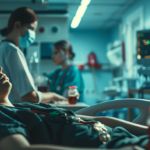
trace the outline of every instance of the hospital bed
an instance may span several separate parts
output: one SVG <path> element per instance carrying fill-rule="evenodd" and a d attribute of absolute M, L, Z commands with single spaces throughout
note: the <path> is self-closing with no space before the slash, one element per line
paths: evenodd
<path fill-rule="evenodd" d="M 139 124 L 139 126 L 145 125 L 148 115 L 148 110 L 150 106 L 150 100 L 140 99 L 133 99 L 129 98 L 131 99 L 122 99 L 109 101 L 100 103 L 86 108 L 84 108 L 75 112 L 75 114 L 80 116 L 84 118 L 86 118 L 98 120 L 99 117 L 95 117 L 96 114 L 100 112 L 113 109 L 124 108 L 138 108 L 140 111 L 140 115 L 132 122 L 138 124 Z M 96 150 L 96 148 L 81 148 L 65 147 L 65 146 L 60 148 L 63 150 L 63 149 L 66 150 Z M 119 148 L 119 149 L 124 150 L 130 150 L 125 148 L 124 149 Z M 119 150 L 117 149 L 110 149 L 113 150 Z M 140 133 L 140 129 L 139 131 L 135 131 Z M 50 146 L 53 147 L 53 146 L 54 145 Z M 109 116 L 108 118 L 110 118 Z"/>
<path fill-rule="evenodd" d="M 149 114 L 148 109 L 149 111 L 150 104 L 150 100 L 140 99 L 130 98 L 126 98 L 128 99 L 121 99 L 108 101 L 100 103 L 97 104 L 86 108 L 84 108 L 75 112 L 76 115 L 81 117 L 90 119 L 94 119 L 98 121 L 101 121 L 100 117 L 95 117 L 96 114 L 100 112 L 114 109 L 123 108 L 138 108 L 140 112 L 139 116 L 132 121 L 132 123 L 118 119 L 117 124 L 114 125 L 114 127 L 119 126 L 124 126 L 125 124 L 125 128 L 130 132 L 136 135 L 148 134 L 147 128 L 145 131 L 146 125 L 146 121 Z M 106 125 L 110 123 L 113 123 L 109 119 L 114 117 L 102 117 L 102 118 L 107 121 L 102 122 Z M 142 129 L 145 129 L 143 130 L 139 130 L 135 129 L 134 131 L 133 127 L 131 131 L 130 127 L 131 128 L 130 124 L 131 125 L 136 125 Z M 88 150 L 92 150 L 94 149 L 90 149 Z M 77 149 L 79 150 L 81 148 Z M 126 150 L 126 149 L 127 148 L 123 149 Z M 72 150 L 74 149 L 69 149 Z M 113 150 L 115 150 L 114 148 Z M 138 134 L 135 134 L 136 133 Z"/>
<path fill-rule="evenodd" d="M 94 116 L 98 113 L 103 111 L 112 110 L 110 109 L 127 108 L 137 108 L 141 111 L 140 112 L 139 116 L 135 119 L 134 118 L 133 123 L 139 124 L 142 125 L 146 125 L 146 121 L 149 114 L 148 109 L 149 111 L 150 104 L 150 100 L 140 99 L 130 98 L 126 98 L 128 99 L 123 99 L 113 100 L 105 102 L 99 103 L 95 105 L 85 108 L 82 109 L 75 112 L 76 115 Z"/>

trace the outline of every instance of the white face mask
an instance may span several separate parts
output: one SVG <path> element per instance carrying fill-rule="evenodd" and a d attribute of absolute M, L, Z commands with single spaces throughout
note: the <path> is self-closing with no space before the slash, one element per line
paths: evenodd
<path fill-rule="evenodd" d="M 69 55 L 69 54 L 66 55 L 64 51 L 61 50 L 61 58 L 64 62 L 65 60 L 68 66 L 70 64 Z"/>

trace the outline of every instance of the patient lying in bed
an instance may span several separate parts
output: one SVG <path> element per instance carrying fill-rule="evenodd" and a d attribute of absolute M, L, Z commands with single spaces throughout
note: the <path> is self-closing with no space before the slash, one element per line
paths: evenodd
<path fill-rule="evenodd" d="M 95 122 L 95 118 L 87 119 L 87 117 L 78 118 L 70 111 L 56 107 L 52 107 L 48 104 L 37 104 L 29 103 L 11 104 L 8 98 L 9 93 L 12 85 L 6 75 L 4 75 L 0 70 L 0 134 L 0 150 L 53 150 L 57 149 L 62 150 L 67 149 L 71 150 L 86 148 L 92 148 L 90 149 L 99 148 L 120 148 L 126 146 L 132 147 L 133 145 L 137 145 L 145 148 L 148 142 L 148 136 L 146 135 L 147 131 L 147 127 L 141 126 L 135 124 L 131 124 L 127 125 L 127 122 L 123 122 L 121 125 L 125 127 L 130 125 L 130 131 L 137 131 L 132 134 L 129 131 L 122 127 L 111 128 L 111 124 L 117 120 L 109 119 L 112 121 L 106 122 L 107 126 L 102 124 L 100 124 L 105 123 L 104 118 L 97 118 L 101 123 Z M 139 133 L 138 131 L 142 131 Z"/>

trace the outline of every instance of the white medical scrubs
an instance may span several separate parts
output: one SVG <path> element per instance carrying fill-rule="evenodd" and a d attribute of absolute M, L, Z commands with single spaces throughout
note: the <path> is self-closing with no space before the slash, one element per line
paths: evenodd
<path fill-rule="evenodd" d="M 1 43 L 0 44 L 0 65 L 3 69 L 3 73 L 4 73 L 8 76 L 10 81 L 12 84 L 12 88 L 10 93 L 9 98 L 12 103 L 15 103 L 22 102 L 21 97 L 25 95 L 30 92 L 30 91 L 35 90 L 38 96 L 39 100 L 40 103 L 42 99 L 42 93 L 36 90 L 33 79 L 29 71 L 26 60 L 23 53 L 22 52 L 16 45 L 9 41 L 5 41 Z"/>

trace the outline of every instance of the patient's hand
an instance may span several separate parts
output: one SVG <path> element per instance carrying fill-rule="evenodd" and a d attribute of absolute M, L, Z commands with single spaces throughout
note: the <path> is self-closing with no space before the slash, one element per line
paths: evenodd
<path fill-rule="evenodd" d="M 2 67 L 0 67 L 0 99 L 6 99 L 4 98 L 8 97 L 10 91 L 12 86 L 10 82 L 9 83 L 9 78 L 3 73 L 2 72 Z"/>

